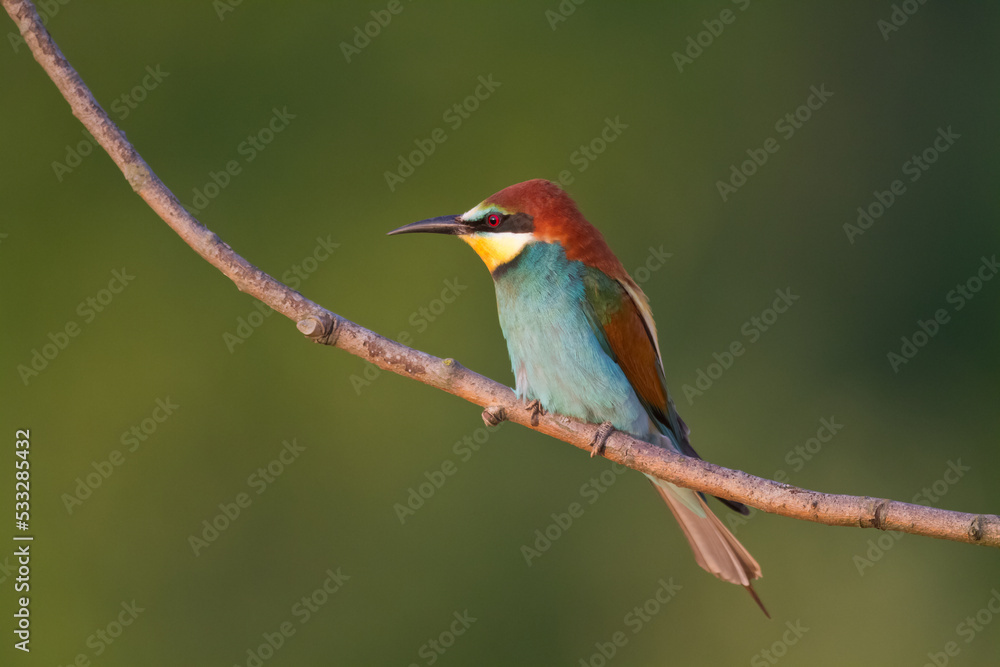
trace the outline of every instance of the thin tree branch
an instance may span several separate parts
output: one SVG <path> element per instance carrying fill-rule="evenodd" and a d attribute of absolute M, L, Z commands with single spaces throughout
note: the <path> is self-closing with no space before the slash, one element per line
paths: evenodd
<path fill-rule="evenodd" d="M 162 183 L 106 113 L 49 35 L 32 3 L 27 0 L 0 0 L 38 61 L 70 105 L 73 113 L 111 157 L 136 193 L 197 253 L 231 279 L 236 286 L 297 323 L 300 331 L 314 341 L 337 347 L 380 367 L 450 393 L 487 408 L 482 417 L 491 421 L 506 419 L 544 433 L 588 451 L 600 427 L 556 415 L 535 414 L 506 387 L 465 368 L 452 359 L 441 359 L 392 341 L 332 313 L 279 282 L 244 259 L 188 213 L 171 191 Z M 1000 516 L 955 512 L 885 499 L 820 493 L 761 478 L 668 451 L 616 431 L 605 440 L 605 458 L 678 485 L 743 503 L 767 512 L 828 525 L 870 527 L 1000 548 Z"/>

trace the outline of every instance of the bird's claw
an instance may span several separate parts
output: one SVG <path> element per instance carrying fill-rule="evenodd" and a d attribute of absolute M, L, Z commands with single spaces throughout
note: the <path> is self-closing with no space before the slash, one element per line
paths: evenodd
<path fill-rule="evenodd" d="M 537 398 L 527 404 L 526 408 L 531 414 L 531 426 L 538 426 L 540 415 L 544 415 L 546 412 Z"/>
<path fill-rule="evenodd" d="M 607 441 L 610 435 L 614 430 L 613 424 L 609 421 L 604 421 L 599 427 L 590 444 L 591 458 L 598 454 L 602 454 Z"/>

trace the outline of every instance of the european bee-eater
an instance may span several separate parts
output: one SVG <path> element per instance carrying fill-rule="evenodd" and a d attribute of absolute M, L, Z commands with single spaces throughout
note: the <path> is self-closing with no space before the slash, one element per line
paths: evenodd
<path fill-rule="evenodd" d="M 654 321 L 646 296 L 609 248 L 601 233 L 583 217 L 573 200 L 556 184 L 537 178 L 505 188 L 463 214 L 436 217 L 400 227 L 389 234 L 425 232 L 455 235 L 470 245 L 487 265 L 495 284 L 500 324 L 509 349 L 517 396 L 545 410 L 612 427 L 659 446 L 697 457 L 689 441 L 689 429 L 679 416 L 667 390 Z M 702 494 L 648 477 L 682 527 L 700 566 L 720 579 L 744 586 L 767 614 L 751 585 L 762 573 L 757 562 L 708 507 Z M 720 499 L 728 506 L 745 514 L 748 510 L 744 505 Z"/>

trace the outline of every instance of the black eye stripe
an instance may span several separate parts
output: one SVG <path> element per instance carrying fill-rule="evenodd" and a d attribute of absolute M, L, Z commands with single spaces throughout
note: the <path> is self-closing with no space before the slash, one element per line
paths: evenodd
<path fill-rule="evenodd" d="M 486 215 L 477 222 L 487 231 L 514 233 L 530 233 L 534 231 L 533 217 L 525 213 L 503 214 L 494 212 Z M 490 222 L 495 219 L 497 223 Z"/>

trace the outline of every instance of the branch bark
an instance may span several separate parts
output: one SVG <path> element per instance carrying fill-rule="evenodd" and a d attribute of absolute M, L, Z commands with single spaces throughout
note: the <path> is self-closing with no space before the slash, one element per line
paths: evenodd
<path fill-rule="evenodd" d="M 52 39 L 32 3 L 27 0 L 0 0 L 19 30 L 34 57 L 51 78 L 79 120 L 115 162 L 135 192 L 198 254 L 226 275 L 240 289 L 296 322 L 300 331 L 314 341 L 342 349 L 384 369 L 451 393 L 485 408 L 484 419 L 504 418 L 589 451 L 599 427 L 557 415 L 536 415 L 504 385 L 470 371 L 451 359 L 441 359 L 399 344 L 328 311 L 249 263 L 187 212 L 175 195 L 163 184 L 106 113 Z M 870 527 L 1000 548 L 1000 516 L 963 513 L 878 498 L 830 494 L 801 489 L 667 451 L 619 432 L 612 432 L 604 446 L 605 458 L 683 487 L 738 501 L 767 512 L 828 525 Z"/>

